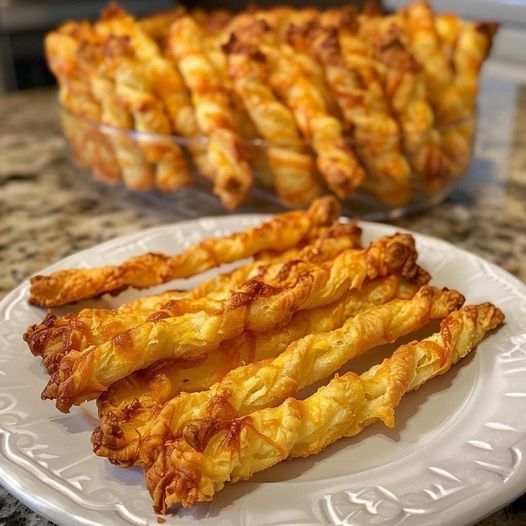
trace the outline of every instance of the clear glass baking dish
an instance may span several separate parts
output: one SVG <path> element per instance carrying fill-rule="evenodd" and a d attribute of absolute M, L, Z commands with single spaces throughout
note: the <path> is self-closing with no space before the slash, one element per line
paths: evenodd
<path fill-rule="evenodd" d="M 477 118 L 473 115 L 453 123 L 416 133 L 403 135 L 354 137 L 345 140 L 354 151 L 362 153 L 359 157 L 366 172 L 364 183 L 351 195 L 341 200 L 343 212 L 347 215 L 376 220 L 394 218 L 426 209 L 438 203 L 448 195 L 466 171 L 472 157 Z M 176 191 L 163 181 L 161 161 L 158 165 L 152 159 L 163 157 L 159 154 L 174 144 L 184 154 L 188 167 L 190 191 L 212 195 L 212 182 L 201 174 L 192 159 L 197 151 L 206 152 L 208 139 L 204 137 L 187 138 L 120 129 L 89 120 L 59 106 L 61 125 L 74 164 L 80 169 L 89 173 L 94 180 L 109 185 L 122 185 L 137 194 L 153 196 L 168 207 L 177 205 L 180 196 L 188 194 L 188 187 Z M 283 202 L 276 193 L 274 175 L 268 163 L 268 149 L 274 146 L 261 139 L 244 140 L 244 152 L 252 167 L 254 183 L 243 205 L 243 210 L 249 209 L 265 212 L 297 207 L 302 205 Z M 404 158 L 409 159 L 410 173 L 404 189 L 391 185 L 391 193 L 386 197 L 376 192 L 374 179 L 368 169 L 387 149 L 397 147 Z M 298 150 L 312 152 L 309 143 L 293 145 Z M 370 159 L 363 159 L 363 152 L 371 153 Z M 326 185 L 322 191 L 330 193 Z"/>

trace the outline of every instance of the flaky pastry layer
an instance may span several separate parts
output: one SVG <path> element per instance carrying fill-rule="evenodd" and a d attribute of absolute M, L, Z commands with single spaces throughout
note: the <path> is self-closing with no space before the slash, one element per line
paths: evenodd
<path fill-rule="evenodd" d="M 332 223 L 340 215 L 340 207 L 337 201 L 331 197 L 317 199 L 306 212 L 300 211 L 290 212 L 278 215 L 261 225 L 228 236 L 210 239 L 196 244 L 180 254 L 173 256 L 157 253 L 149 253 L 134 257 L 121 264 L 89 269 L 73 269 L 57 271 L 48 276 L 36 276 L 31 279 L 31 289 L 30 302 L 37 305 L 52 307 L 99 296 L 105 293 L 116 294 L 129 287 L 141 289 L 164 283 L 176 279 L 189 277 L 226 263 L 243 259 L 265 249 L 286 250 L 308 236 L 314 228 Z"/>
<path fill-rule="evenodd" d="M 366 280 L 396 272 L 408 279 L 413 278 L 419 271 L 415 263 L 417 255 L 413 237 L 407 234 L 397 234 L 390 237 L 381 238 L 362 251 L 350 250 L 344 252 L 332 261 L 312 268 L 301 274 L 293 285 L 283 288 L 276 288 L 253 279 L 224 302 L 222 310 L 215 314 L 200 312 L 148 322 L 124 332 L 109 342 L 78 352 L 74 351 L 65 356 L 42 394 L 44 398 L 57 399 L 57 408 L 67 411 L 71 406 L 96 397 L 112 384 L 137 370 L 145 368 L 160 360 L 185 358 L 192 359 L 205 355 L 218 347 L 221 342 L 241 334 L 244 330 L 263 331 L 289 321 L 295 312 L 329 304 L 341 298 L 348 289 L 361 287 Z"/>
<path fill-rule="evenodd" d="M 249 414 L 262 408 L 275 406 L 290 396 L 294 396 L 299 390 L 333 374 L 348 361 L 379 345 L 392 342 L 404 335 L 419 329 L 431 318 L 443 318 L 462 304 L 464 298 L 456 291 L 442 291 L 425 286 L 410 300 L 394 300 L 382 305 L 373 307 L 351 318 L 335 331 L 310 334 L 290 344 L 278 357 L 257 362 L 234 369 L 208 390 L 194 393 L 182 393 L 166 403 L 159 413 L 138 430 L 134 442 L 126 446 L 126 452 L 134 452 L 133 456 L 122 461 L 133 462 L 139 460 L 145 464 L 156 457 L 156 453 L 163 443 L 178 437 L 186 424 L 191 421 L 211 417 L 219 419 L 230 419 Z"/>
<path fill-rule="evenodd" d="M 342 436 L 353 436 L 369 425 L 379 420 L 393 428 L 395 410 L 404 394 L 419 387 L 431 378 L 444 373 L 473 349 L 487 333 L 501 324 L 504 318 L 502 312 L 489 303 L 479 305 L 465 307 L 451 314 L 442 321 L 440 331 L 428 338 L 399 347 L 392 356 L 359 376 L 352 372 L 336 377 L 327 385 L 305 400 L 290 398 L 277 407 L 258 411 L 246 416 L 229 421 L 212 417 L 196 420 L 186 425 L 181 438 L 164 444 L 157 458 L 146 473 L 147 486 L 154 501 L 155 511 L 165 512 L 169 506 L 180 503 L 187 508 L 196 502 L 211 500 L 216 492 L 221 490 L 226 482 L 249 479 L 255 472 L 265 469 L 287 458 L 302 457 L 317 453 Z"/>
<path fill-rule="evenodd" d="M 30 326 L 23 336 L 32 353 L 42 357 L 44 366 L 49 374 L 55 373 L 63 357 L 73 350 L 81 351 L 90 346 L 99 345 L 117 336 L 127 330 L 147 322 L 194 312 L 204 311 L 212 314 L 220 309 L 219 301 L 228 297 L 228 293 L 254 278 L 274 286 L 284 286 L 295 281 L 302 270 L 302 261 L 318 264 L 331 260 L 344 250 L 360 246 L 361 231 L 354 222 L 335 225 L 322 229 L 318 238 L 300 249 L 295 247 L 284 252 L 266 256 L 266 264 L 259 261 L 245 265 L 228 273 L 220 274 L 208 280 L 196 288 L 183 294 L 178 292 L 159 295 L 155 301 L 150 298 L 135 301 L 124 309 L 84 309 L 78 314 L 71 314 L 61 317 L 48 313 L 42 323 Z"/>
<path fill-rule="evenodd" d="M 412 298 L 420 284 L 427 282 L 429 278 L 424 272 L 413 284 L 396 275 L 376 279 L 357 290 L 351 290 L 335 303 L 310 310 L 298 312 L 288 325 L 262 333 L 248 332 L 225 342 L 203 362 L 194 363 L 174 362 L 161 363 L 135 373 L 112 385 L 108 391 L 99 397 L 97 402 L 101 424 L 94 432 L 92 439 L 94 450 L 98 455 L 110 457 L 111 461 L 120 465 L 127 465 L 136 461 L 138 452 L 138 438 L 146 433 L 163 404 L 181 392 L 194 392 L 209 388 L 224 377 L 229 371 L 245 364 L 276 357 L 293 342 L 308 335 L 330 331 L 339 328 L 350 318 L 371 307 L 385 303 L 394 298 Z"/>

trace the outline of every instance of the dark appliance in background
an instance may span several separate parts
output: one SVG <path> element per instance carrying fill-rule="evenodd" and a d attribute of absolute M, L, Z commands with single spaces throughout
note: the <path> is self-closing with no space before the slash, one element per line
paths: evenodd
<path fill-rule="evenodd" d="M 43 40 L 45 33 L 56 27 L 62 22 L 69 19 L 96 19 L 102 9 L 108 4 L 108 0 L 0 0 L 0 92 L 32 88 L 54 84 L 55 82 L 45 63 L 43 47 Z M 169 8 L 175 5 L 174 0 L 120 0 L 119 4 L 135 14 L 145 14 L 155 11 Z"/>
<path fill-rule="evenodd" d="M 46 33 L 68 19 L 96 19 L 110 0 L 0 0 L 0 92 L 26 89 L 55 84 L 55 80 L 46 65 L 43 47 L 43 39 Z M 209 9 L 224 8 L 235 11 L 241 10 L 249 5 L 259 5 L 267 7 L 286 4 L 297 7 L 309 6 L 324 7 L 353 4 L 360 6 L 365 2 L 354 0 L 226 0 L 216 0 L 194 1 L 190 0 L 183 3 L 190 9 L 199 8 Z M 137 15 L 142 15 L 173 7 L 177 2 L 173 0 L 118 0 L 119 5 Z"/>

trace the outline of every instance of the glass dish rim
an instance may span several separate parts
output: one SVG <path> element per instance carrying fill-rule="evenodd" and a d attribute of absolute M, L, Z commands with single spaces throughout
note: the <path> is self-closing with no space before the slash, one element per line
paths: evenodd
<path fill-rule="evenodd" d="M 204 135 L 190 137 L 172 134 L 161 134 L 121 128 L 88 118 L 76 113 L 58 101 L 57 104 L 60 112 L 65 114 L 70 117 L 82 122 L 86 125 L 96 128 L 102 133 L 107 134 L 122 134 L 138 140 L 142 140 L 152 142 L 169 140 L 180 146 L 187 146 L 195 144 L 204 145 L 208 144 L 210 138 Z M 384 135 L 376 134 L 369 134 L 370 140 L 391 139 L 396 139 L 401 140 L 405 137 L 414 137 L 435 131 L 440 133 L 453 130 L 467 124 L 474 124 L 477 117 L 476 109 L 473 113 L 464 116 L 456 120 L 443 124 L 435 126 L 421 133 L 416 131 L 414 134 L 400 133 Z M 252 139 L 242 139 L 242 144 L 248 147 L 262 148 L 295 146 L 296 147 L 311 147 L 311 142 L 304 139 L 300 141 L 288 142 L 271 142 L 262 138 L 256 138 Z M 349 145 L 357 142 L 355 138 L 348 135 L 344 135 L 344 139 Z M 362 135 L 366 141 L 367 135 Z"/>

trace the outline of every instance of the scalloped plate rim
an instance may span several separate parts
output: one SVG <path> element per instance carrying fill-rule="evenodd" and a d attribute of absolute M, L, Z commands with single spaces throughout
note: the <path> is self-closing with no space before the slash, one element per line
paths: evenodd
<path fill-rule="evenodd" d="M 75 518 L 76 524 L 100 524 L 78 514 L 71 515 L 72 509 L 66 510 L 63 505 L 49 502 L 43 494 L 28 495 L 25 485 L 48 488 L 47 485 L 18 466 L 12 464 L 3 454 L 0 460 L 0 474 L 2 478 L 2 485 L 28 506 L 44 516 L 57 523 Z M 259 222 L 271 216 L 267 214 L 243 214 L 241 215 L 213 216 L 160 225 L 114 238 L 82 251 L 69 255 L 39 272 L 45 273 L 67 266 L 68 262 L 90 255 L 95 249 L 102 253 L 110 249 L 116 244 L 122 245 L 137 243 L 144 235 L 169 232 L 172 228 L 191 227 L 202 221 L 213 221 L 223 230 L 235 231 L 236 222 L 244 221 Z M 522 462 L 510 480 L 490 493 L 485 492 L 482 507 L 480 502 L 473 503 L 474 497 L 455 505 L 457 513 L 455 517 L 472 523 L 490 514 L 495 510 L 513 500 L 526 489 L 526 483 L 520 483 L 526 472 L 526 464 Z M 409 232 L 414 235 L 418 245 L 419 240 L 427 244 L 453 249 L 459 255 L 469 256 L 485 265 L 515 288 L 519 296 L 526 301 L 526 285 L 517 278 L 494 264 L 464 249 L 455 246 L 446 241 L 391 225 L 365 221 L 358 222 L 365 230 L 374 231 L 375 235 L 389 234 L 395 231 Z M 27 279 L 0 301 L 0 312 L 28 287 Z M 292 480 L 287 482 L 299 485 L 312 484 L 312 481 Z M 2 449 L 5 437 L 2 432 Z M 345 475 L 333 480 L 345 479 Z M 5 321 L 3 318 L 0 322 L 0 328 Z M 59 500 L 64 500 L 65 496 L 61 495 Z M 78 506 L 71 502 L 72 507 Z"/>

